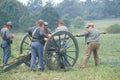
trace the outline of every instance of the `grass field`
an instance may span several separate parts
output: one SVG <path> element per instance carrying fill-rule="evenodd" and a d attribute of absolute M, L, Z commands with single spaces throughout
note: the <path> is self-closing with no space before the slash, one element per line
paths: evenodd
<path fill-rule="evenodd" d="M 85 46 L 84 38 L 83 37 L 79 38 L 76 38 L 78 42 L 80 51 L 79 53 L 79 57 L 77 62 L 75 66 L 68 71 L 67 72 L 61 71 L 52 71 L 46 68 L 44 72 L 37 71 L 35 72 L 31 72 L 28 67 L 23 64 L 10 71 L 6 72 L 1 72 L 0 70 L 0 80 L 120 80 L 120 34 L 104 34 L 106 35 L 101 35 L 100 38 L 101 45 L 99 50 L 100 64 L 100 65 L 96 67 L 94 64 L 94 62 L 93 55 L 91 55 L 88 65 L 88 68 L 83 69 L 81 68 L 80 67 L 84 53 L 85 53 L 85 49 L 86 45 Z M 11 60 L 19 56 L 19 45 L 23 34 L 19 34 L 21 33 L 15 35 L 19 35 L 14 38 L 14 43 L 12 45 L 12 58 L 9 60 Z M 106 20 L 94 21 L 94 22 L 96 25 L 97 26 L 97 24 L 103 23 L 102 26 L 108 26 L 108 24 L 113 24 L 117 22 L 120 22 L 120 20 L 116 19 L 118 20 Z M 2 51 L 0 48 L 0 65 L 2 65 Z M 101 27 L 97 27 L 101 30 L 102 31 L 107 27 L 102 27 L 102 30 Z"/>
<path fill-rule="evenodd" d="M 99 29 L 101 31 L 106 31 L 106 27 L 107 28 L 112 25 L 115 24 L 119 24 L 120 26 L 120 19 L 119 18 L 117 19 L 112 19 L 98 20 L 93 20 L 85 21 L 86 25 L 85 25 L 86 27 L 88 23 L 94 23 L 95 28 Z M 69 30 L 71 30 L 71 32 L 76 32 L 77 33 L 81 31 L 82 30 L 78 29 L 73 28 Z"/>

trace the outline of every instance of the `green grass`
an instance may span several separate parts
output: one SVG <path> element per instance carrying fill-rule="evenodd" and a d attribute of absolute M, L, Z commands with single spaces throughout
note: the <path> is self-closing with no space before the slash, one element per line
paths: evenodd
<path fill-rule="evenodd" d="M 46 68 L 44 72 L 37 71 L 35 72 L 31 72 L 28 67 L 23 64 L 7 72 L 1 72 L 0 70 L 0 80 L 120 80 L 120 34 L 104 34 L 106 35 L 101 35 L 100 38 L 101 45 L 99 50 L 100 64 L 100 65 L 96 67 L 94 64 L 93 54 L 91 56 L 88 63 L 88 68 L 84 69 L 80 68 L 80 67 L 82 60 L 83 56 L 85 52 L 86 44 L 85 46 L 84 37 L 76 38 L 79 45 L 80 52 L 79 53 L 79 57 L 77 62 L 75 66 L 68 71 L 67 72 L 61 71 L 52 71 Z M 12 45 L 12 58 L 9 60 L 11 60 L 19 56 L 19 47 L 21 39 L 23 34 L 17 34 L 15 35 L 19 35 L 14 38 L 14 41 Z M 2 65 L 2 51 L 0 48 L 0 65 Z M 96 23 L 100 23 L 99 21 L 97 22 L 96 20 Z M 109 20 L 108 22 L 110 22 Z"/>
<path fill-rule="evenodd" d="M 112 19 L 98 20 L 93 20 L 85 21 L 86 23 L 85 27 L 86 27 L 88 23 L 94 23 L 95 28 L 99 29 L 101 31 L 106 31 L 106 27 L 107 28 L 112 25 L 115 24 L 119 24 L 120 26 L 120 18 L 116 19 Z M 73 32 L 78 33 L 82 30 L 81 29 L 71 28 L 70 30 Z"/>

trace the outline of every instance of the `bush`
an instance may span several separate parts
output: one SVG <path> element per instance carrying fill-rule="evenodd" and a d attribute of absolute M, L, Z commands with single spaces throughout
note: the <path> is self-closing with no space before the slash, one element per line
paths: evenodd
<path fill-rule="evenodd" d="M 107 28 L 107 32 L 110 33 L 120 33 L 120 25 L 116 24 L 112 25 L 111 26 Z"/>
<path fill-rule="evenodd" d="M 73 20 L 72 25 L 77 28 L 82 28 L 86 25 L 85 24 L 84 20 L 80 17 L 79 16 L 74 19 Z"/>

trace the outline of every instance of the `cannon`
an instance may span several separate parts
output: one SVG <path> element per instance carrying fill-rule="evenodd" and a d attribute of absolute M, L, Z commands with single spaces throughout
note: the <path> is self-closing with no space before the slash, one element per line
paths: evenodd
<path fill-rule="evenodd" d="M 76 36 L 73 36 L 70 32 L 64 31 L 61 31 L 53 33 L 49 39 L 45 41 L 47 42 L 45 43 L 44 48 L 44 52 L 43 50 L 45 65 L 51 70 L 65 69 L 69 67 L 73 67 L 77 61 L 79 53 L 79 49 L 77 41 L 75 37 Z M 20 44 L 20 54 L 26 54 L 22 56 L 21 56 L 14 61 L 10 63 L 2 69 L 5 71 L 7 71 L 23 63 L 24 63 L 28 66 L 30 66 L 31 50 L 30 44 L 32 39 L 32 38 L 27 32 L 22 39 L 21 43 Z"/>

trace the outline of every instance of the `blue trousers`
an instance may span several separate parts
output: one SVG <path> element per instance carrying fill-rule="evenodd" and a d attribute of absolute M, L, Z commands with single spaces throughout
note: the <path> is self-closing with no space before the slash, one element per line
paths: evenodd
<path fill-rule="evenodd" d="M 43 50 L 43 45 L 39 42 L 32 42 L 31 45 L 31 49 L 32 47 L 31 52 L 31 60 L 30 69 L 32 70 L 36 65 L 36 59 L 38 55 L 38 68 L 39 68 L 43 69 L 44 67 L 44 63 Z"/>
<path fill-rule="evenodd" d="M 11 55 L 11 45 L 6 42 L 7 41 L 2 41 L 3 54 L 3 64 L 7 64 L 8 61 Z"/>

